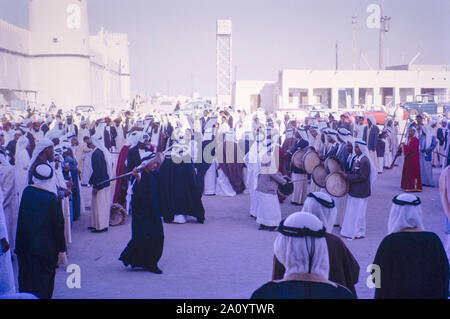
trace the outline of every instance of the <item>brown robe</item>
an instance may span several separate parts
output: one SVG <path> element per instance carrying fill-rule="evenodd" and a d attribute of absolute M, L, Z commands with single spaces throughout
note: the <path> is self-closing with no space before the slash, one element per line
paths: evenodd
<path fill-rule="evenodd" d="M 227 176 L 234 191 L 238 194 L 242 193 L 245 189 L 245 185 L 243 177 L 243 166 L 244 168 L 243 160 L 243 156 L 242 152 L 236 143 L 230 141 L 223 143 L 223 154 L 216 154 L 220 160 L 219 168 L 223 170 L 224 174 Z M 234 144 L 234 159 L 227 158 L 226 148 L 229 143 Z M 229 148 L 232 146 L 228 146 Z M 231 160 L 233 161 L 231 164 Z"/>
<path fill-rule="evenodd" d="M 360 268 L 358 263 L 350 251 L 339 237 L 333 234 L 326 233 L 326 240 L 328 248 L 330 267 L 328 279 L 345 287 L 351 291 L 355 297 L 357 297 L 355 287 L 355 285 L 358 281 Z M 285 269 L 283 265 L 274 256 L 274 265 L 273 269 L 272 280 L 280 280 L 284 277 Z"/>

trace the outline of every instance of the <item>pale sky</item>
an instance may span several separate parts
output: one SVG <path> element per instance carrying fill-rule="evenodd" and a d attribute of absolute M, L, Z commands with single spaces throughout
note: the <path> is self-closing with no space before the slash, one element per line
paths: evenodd
<path fill-rule="evenodd" d="M 369 15 L 366 11 L 367 6 L 379 0 L 169 0 L 88 0 L 90 34 L 96 34 L 102 26 L 108 31 L 129 34 L 132 91 L 147 94 L 158 92 L 174 95 L 179 94 L 190 95 L 193 89 L 204 96 L 215 96 L 216 66 L 216 19 L 232 18 L 233 24 L 233 70 L 237 67 L 237 80 L 275 80 L 280 69 L 335 69 L 335 42 L 339 42 L 339 69 L 352 69 L 352 32 L 351 17 L 356 14 L 361 22 L 357 26 L 357 48 L 362 51 L 373 68 L 378 67 L 378 30 L 367 28 L 366 21 Z M 421 56 L 415 63 L 438 64 L 450 64 L 450 0 L 384 0 L 384 14 L 392 17 L 390 31 L 386 36 L 385 65 L 405 64 L 421 51 Z M 0 0 L 0 18 L 24 28 L 28 27 L 27 0 Z M 361 67 L 367 69 L 366 63 L 361 59 Z"/>

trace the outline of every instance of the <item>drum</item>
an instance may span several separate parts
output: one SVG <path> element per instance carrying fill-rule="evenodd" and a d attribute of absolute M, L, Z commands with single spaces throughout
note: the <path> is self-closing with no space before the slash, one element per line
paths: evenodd
<path fill-rule="evenodd" d="M 293 193 L 293 183 L 292 183 L 290 178 L 286 176 L 284 176 L 285 179 L 288 183 L 284 185 L 279 184 L 278 189 L 278 196 L 280 203 L 282 202 Z"/>
<path fill-rule="evenodd" d="M 325 163 L 325 169 L 326 167 L 328 173 L 330 174 L 338 172 L 343 172 L 344 170 L 344 168 L 342 164 L 338 158 L 336 157 L 331 156 L 326 159 L 324 165 Z"/>
<path fill-rule="evenodd" d="M 319 164 L 321 165 L 316 166 L 313 171 L 312 174 L 312 178 L 315 184 L 317 184 L 319 187 L 324 188 L 327 175 L 328 175 L 324 165 L 323 164 Z"/>
<path fill-rule="evenodd" d="M 330 195 L 336 197 L 342 197 L 346 195 L 349 191 L 349 183 L 343 175 L 339 172 L 334 172 L 336 173 L 329 174 L 326 178 L 325 184 L 325 188 Z"/>
<path fill-rule="evenodd" d="M 319 155 L 315 150 L 310 148 L 304 155 L 302 160 L 304 169 L 308 174 L 312 174 L 315 167 L 316 167 L 321 164 L 321 159 L 320 161 Z"/>
<path fill-rule="evenodd" d="M 303 157 L 306 153 L 309 150 L 306 148 L 303 149 L 298 151 L 293 154 L 291 160 L 291 166 L 293 166 L 300 170 L 304 170 L 303 163 Z"/>
<path fill-rule="evenodd" d="M 116 203 L 112 205 L 110 212 L 110 223 L 109 221 L 110 226 L 119 226 L 124 224 L 126 220 L 126 211 L 120 204 Z"/>

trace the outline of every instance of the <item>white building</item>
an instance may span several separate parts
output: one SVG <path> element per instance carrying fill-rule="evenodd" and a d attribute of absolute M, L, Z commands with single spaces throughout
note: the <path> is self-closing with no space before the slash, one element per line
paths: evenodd
<path fill-rule="evenodd" d="M 433 94 L 442 102 L 450 100 L 450 67 L 438 65 L 404 65 L 388 68 L 382 71 L 364 70 L 283 70 L 279 72 L 277 81 L 236 81 L 233 85 L 233 93 L 232 104 L 235 109 L 243 109 L 251 112 L 259 107 L 269 111 L 284 108 L 291 108 L 309 104 L 323 104 L 333 109 L 350 107 L 354 105 L 394 105 L 413 100 L 415 95 L 428 93 Z"/>
<path fill-rule="evenodd" d="M 12 105 L 14 101 L 21 100 L 33 104 L 49 106 L 52 101 L 61 109 L 69 109 L 79 105 L 93 105 L 97 107 L 106 107 L 123 106 L 130 100 L 130 73 L 128 47 L 129 46 L 127 34 L 109 34 L 101 30 L 96 36 L 89 36 L 88 25 L 87 0 L 29 0 L 29 31 L 0 20 L 0 104 Z"/>

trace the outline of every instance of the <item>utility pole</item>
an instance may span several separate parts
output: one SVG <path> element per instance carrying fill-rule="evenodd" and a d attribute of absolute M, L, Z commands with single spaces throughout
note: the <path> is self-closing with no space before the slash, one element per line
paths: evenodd
<path fill-rule="evenodd" d="M 336 71 L 338 71 L 338 43 L 336 40 L 336 48 L 335 46 L 336 54 Z"/>
<path fill-rule="evenodd" d="M 383 4 L 380 4 L 380 28 L 379 49 L 379 70 L 383 70 L 384 68 L 384 41 L 385 33 L 389 32 L 390 27 L 390 23 L 391 17 L 385 16 L 383 16 L 383 12 L 384 8 L 383 9 Z"/>
<path fill-rule="evenodd" d="M 356 54 L 357 56 L 356 49 L 357 51 L 356 44 L 356 24 L 359 23 L 358 18 L 357 16 L 352 16 L 352 66 L 354 71 L 356 68 Z"/>

